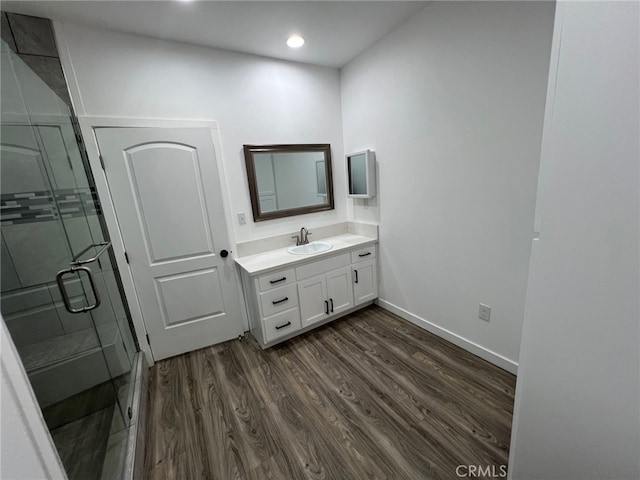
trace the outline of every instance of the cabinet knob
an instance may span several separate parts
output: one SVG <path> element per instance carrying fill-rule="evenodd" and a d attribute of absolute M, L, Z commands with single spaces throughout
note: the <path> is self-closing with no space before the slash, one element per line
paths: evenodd
<path fill-rule="evenodd" d="M 222 258 L 226 258 L 229 254 L 229 252 L 228 251 L 223 249 L 223 250 L 220 251 L 220 255 Z"/>

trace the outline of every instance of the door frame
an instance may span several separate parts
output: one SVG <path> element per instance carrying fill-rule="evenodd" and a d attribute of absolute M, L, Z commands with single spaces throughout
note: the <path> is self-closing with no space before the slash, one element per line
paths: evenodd
<path fill-rule="evenodd" d="M 138 342 L 150 366 L 154 364 L 153 354 L 147 338 L 147 331 L 130 267 L 125 258 L 124 242 L 122 236 L 106 175 L 101 165 L 99 149 L 95 129 L 100 128 L 206 128 L 210 130 L 216 158 L 223 204 L 223 212 L 227 229 L 229 245 L 235 246 L 235 241 L 230 207 L 228 183 L 223 163 L 217 124 L 214 120 L 200 120 L 126 117 L 94 116 L 80 115 L 78 120 L 85 143 L 90 166 L 95 182 L 97 192 L 112 243 L 117 265 L 120 271 L 124 292 L 131 312 L 131 316 Z M 248 318 L 238 272 L 234 268 L 234 283 L 240 299 L 244 332 L 248 331 Z M 236 258 L 233 251 L 231 257 Z"/>

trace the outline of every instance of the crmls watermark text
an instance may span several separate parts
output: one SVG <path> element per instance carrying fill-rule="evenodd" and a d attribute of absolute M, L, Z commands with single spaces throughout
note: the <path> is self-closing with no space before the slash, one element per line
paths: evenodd
<path fill-rule="evenodd" d="M 507 474 L 507 465 L 460 465 L 456 467 L 456 475 L 460 478 L 476 478 L 480 477 L 485 478 L 506 478 Z"/>

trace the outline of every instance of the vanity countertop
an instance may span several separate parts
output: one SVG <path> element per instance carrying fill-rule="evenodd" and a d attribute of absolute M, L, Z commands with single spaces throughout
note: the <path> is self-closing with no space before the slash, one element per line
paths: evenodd
<path fill-rule="evenodd" d="M 235 262 L 251 275 L 262 274 L 285 267 L 297 266 L 303 264 L 336 254 L 355 247 L 371 245 L 377 243 L 378 239 L 359 235 L 348 233 L 317 240 L 320 242 L 330 243 L 333 247 L 329 250 L 314 254 L 299 255 L 288 253 L 288 248 L 282 248 L 258 254 L 236 258 Z"/>

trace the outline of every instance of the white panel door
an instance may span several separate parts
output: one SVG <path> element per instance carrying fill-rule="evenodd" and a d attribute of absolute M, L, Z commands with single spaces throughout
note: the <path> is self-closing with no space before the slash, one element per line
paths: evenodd
<path fill-rule="evenodd" d="M 298 292 L 301 316 L 302 328 L 320 321 L 328 317 L 329 304 L 328 304 L 326 283 L 325 274 L 307 279 L 298 283 Z"/>
<path fill-rule="evenodd" d="M 105 166 L 106 175 L 128 257 L 154 358 L 158 360 L 231 339 L 244 332 L 234 264 L 230 256 L 223 258 L 219 253 L 229 245 L 212 132 L 209 128 L 95 128 L 96 136 Z"/>
<path fill-rule="evenodd" d="M 330 272 L 326 274 L 327 291 L 330 307 L 330 315 L 335 315 L 340 313 L 353 307 L 354 303 L 352 279 L 351 267 L 347 266 Z"/>

